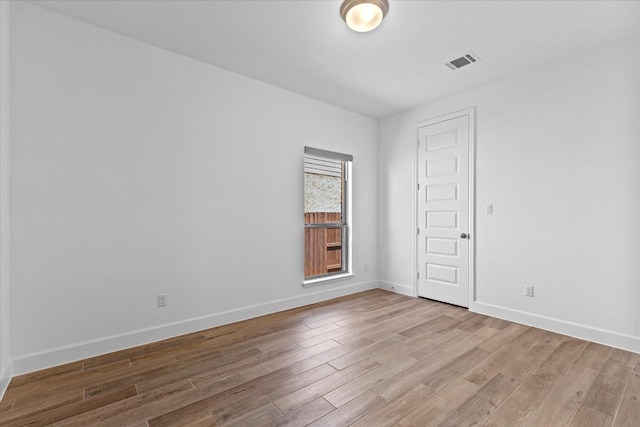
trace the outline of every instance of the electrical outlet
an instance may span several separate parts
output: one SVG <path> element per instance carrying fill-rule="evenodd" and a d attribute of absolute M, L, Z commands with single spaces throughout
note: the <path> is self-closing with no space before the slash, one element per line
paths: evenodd
<path fill-rule="evenodd" d="M 534 297 L 534 287 L 530 285 L 525 285 L 525 296 L 528 297 Z"/>
<path fill-rule="evenodd" d="M 158 294 L 158 307 L 165 307 L 167 304 L 167 295 L 165 294 Z"/>

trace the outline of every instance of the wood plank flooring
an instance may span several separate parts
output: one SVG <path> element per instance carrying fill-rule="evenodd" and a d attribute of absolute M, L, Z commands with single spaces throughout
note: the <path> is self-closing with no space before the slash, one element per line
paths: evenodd
<path fill-rule="evenodd" d="M 473 313 L 457 307 L 378 290 L 374 290 L 154 343 L 13 378 L 0 406 L 0 426 L 88 426 L 92 425 L 149 427 L 172 426 L 470 426 L 640 426 L 640 355 Z"/>

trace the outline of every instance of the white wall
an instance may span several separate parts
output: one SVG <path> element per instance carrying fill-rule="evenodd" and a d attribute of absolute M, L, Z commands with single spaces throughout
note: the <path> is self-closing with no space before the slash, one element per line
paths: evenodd
<path fill-rule="evenodd" d="M 10 2 L 0 1 L 0 8 L 0 397 L 8 385 L 12 372 L 10 345 L 10 233 L 9 186 L 9 153 L 10 147 L 9 143 L 10 131 L 9 55 L 10 49 L 9 39 L 10 31 Z"/>
<path fill-rule="evenodd" d="M 638 246 L 638 258 L 636 262 L 638 273 L 638 277 L 640 278 L 640 239 L 639 237 L 637 242 Z M 636 67 L 637 75 L 637 84 L 640 88 L 640 66 Z M 640 117 L 636 121 L 638 129 L 638 135 L 640 135 Z M 638 316 L 637 323 L 638 323 L 637 330 L 640 331 L 640 313 Z M 637 101 L 638 105 L 640 105 L 640 89 L 638 92 Z M 640 165 L 640 150 L 638 150 L 638 156 L 637 165 Z M 640 307 L 640 289 L 638 292 L 638 307 Z M 640 188 L 640 173 L 638 173 L 638 188 Z M 637 43 L 640 47 L 640 35 L 637 39 Z M 640 198 L 640 193 L 636 196 Z M 640 352 L 640 343 L 638 346 Z M 638 287 L 640 287 L 640 283 L 638 283 Z M 640 140 L 640 137 L 636 138 Z M 637 310 L 640 311 L 640 308 Z M 639 278 L 638 282 L 640 282 Z"/>
<path fill-rule="evenodd" d="M 379 126 L 379 276 L 382 286 L 414 287 L 415 225 L 414 201 L 415 123 L 471 107 L 476 107 L 476 273 L 474 310 L 640 352 L 640 272 L 638 268 L 640 232 L 640 180 L 638 162 L 640 154 L 640 83 L 637 76 L 640 63 L 640 44 L 638 40 L 628 40 L 483 87 L 455 95 L 405 113 L 382 120 Z M 535 285 L 535 298 L 524 298 L 523 284 Z M 494 216 L 485 215 L 483 207 L 488 203 L 494 203 Z"/>
<path fill-rule="evenodd" d="M 60 16 L 23 3 L 14 4 L 12 19 L 12 262 L 12 355 L 16 374 L 181 333 L 376 287 L 377 174 L 377 125 L 374 120 Z M 305 145 L 354 155 L 354 278 L 306 289 L 301 286 L 303 271 L 303 151 Z M 167 293 L 168 307 L 156 308 L 158 293 Z"/>

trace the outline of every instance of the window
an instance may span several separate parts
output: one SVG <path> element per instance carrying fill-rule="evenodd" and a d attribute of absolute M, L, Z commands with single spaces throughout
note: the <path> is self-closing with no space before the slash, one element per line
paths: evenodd
<path fill-rule="evenodd" d="M 343 277 L 350 274 L 350 239 L 351 233 L 350 214 L 350 179 L 352 156 L 313 148 L 305 147 L 304 164 L 304 231 L 305 241 L 304 272 L 304 284 L 313 284 L 334 278 Z"/>

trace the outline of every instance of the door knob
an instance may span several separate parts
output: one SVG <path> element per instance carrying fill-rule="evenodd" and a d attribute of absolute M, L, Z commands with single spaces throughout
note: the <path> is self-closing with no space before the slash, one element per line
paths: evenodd
<path fill-rule="evenodd" d="M 460 238 L 464 238 L 462 239 L 468 238 L 468 234 L 466 233 L 462 233 L 460 236 Z"/>

